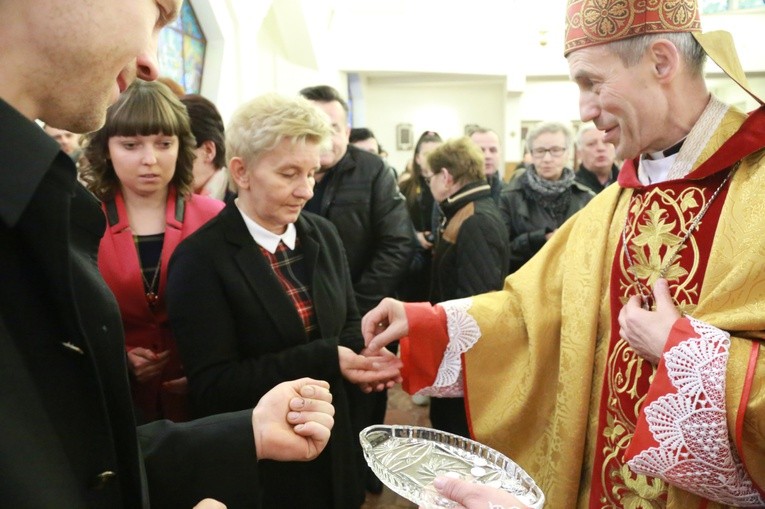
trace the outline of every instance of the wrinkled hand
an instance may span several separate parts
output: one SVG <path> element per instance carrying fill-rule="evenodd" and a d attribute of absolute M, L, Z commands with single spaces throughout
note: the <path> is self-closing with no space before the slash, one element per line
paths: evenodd
<path fill-rule="evenodd" d="M 401 382 L 400 368 L 404 365 L 398 357 L 385 348 L 373 354 L 369 353 L 367 349 L 358 354 L 346 347 L 338 346 L 340 367 L 343 377 L 349 381 L 360 386 L 364 392 L 380 391 Z"/>
<path fill-rule="evenodd" d="M 681 315 L 676 308 L 665 279 L 659 279 L 654 283 L 653 293 L 656 305 L 655 311 L 646 310 L 642 308 L 641 298 L 637 296 L 632 296 L 619 313 L 620 336 L 625 339 L 638 355 L 655 365 L 659 362 L 671 329 L 674 324 Z"/>
<path fill-rule="evenodd" d="M 166 381 L 162 383 L 162 387 L 168 392 L 174 394 L 183 395 L 188 394 L 188 381 L 187 377 L 182 377 Z"/>
<path fill-rule="evenodd" d="M 325 447 L 330 437 L 330 431 L 334 424 L 334 409 L 328 382 L 307 378 L 280 383 L 264 395 L 253 410 L 252 423 L 257 455 L 258 459 L 269 459 L 281 461 L 308 461 L 317 457 Z"/>
<path fill-rule="evenodd" d="M 432 482 L 437 491 L 443 496 L 459 504 L 458 509 L 526 509 L 528 507 L 511 494 L 499 489 L 463 480 L 446 477 L 438 477 Z"/>
<path fill-rule="evenodd" d="M 370 353 L 374 354 L 382 348 L 408 334 L 409 330 L 409 326 L 403 302 L 390 298 L 384 298 L 376 307 L 371 310 L 363 317 L 361 322 L 362 332 L 367 348 Z"/>
<path fill-rule="evenodd" d="M 158 353 L 146 348 L 136 347 L 127 352 L 129 368 L 137 380 L 142 383 L 150 380 L 160 375 L 164 367 L 169 360 L 170 351 L 166 350 Z"/>
<path fill-rule="evenodd" d="M 195 505 L 193 509 L 226 509 L 227 507 L 226 505 L 216 500 L 209 498 L 204 499 Z"/>

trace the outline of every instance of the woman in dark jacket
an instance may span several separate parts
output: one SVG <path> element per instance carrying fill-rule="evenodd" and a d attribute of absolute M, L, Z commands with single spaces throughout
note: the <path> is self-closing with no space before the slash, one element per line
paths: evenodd
<path fill-rule="evenodd" d="M 461 298 L 501 289 L 506 272 L 509 255 L 509 245 L 504 225 L 483 171 L 484 159 L 480 148 L 466 136 L 445 143 L 434 150 L 428 157 L 429 165 L 433 172 L 429 185 L 434 198 L 439 204 L 444 220 L 434 251 L 429 300 L 434 303 Z M 430 419 L 435 428 L 469 437 L 463 398 L 435 397 L 430 400 Z"/>
<path fill-rule="evenodd" d="M 329 381 L 336 411 L 333 432 L 326 450 L 310 463 L 268 463 L 261 470 L 264 508 L 358 509 L 364 500 L 357 429 L 353 429 L 352 399 L 359 389 L 351 384 L 380 379 L 369 360 L 357 354 L 365 347 L 345 253 L 336 230 L 326 219 L 300 211 L 313 194 L 314 172 L 319 167 L 320 147 L 332 131 L 325 117 L 306 100 L 264 95 L 237 110 L 228 128 L 227 151 L 231 158 L 228 166 L 239 194 L 216 218 L 178 247 L 170 265 L 167 295 L 170 317 L 188 375 L 192 410 L 199 416 L 247 408 L 277 383 L 306 375 Z M 392 356 L 378 361 L 397 363 Z"/>
<path fill-rule="evenodd" d="M 411 172 L 405 173 L 399 183 L 399 187 L 406 200 L 407 207 L 417 239 L 418 245 L 407 275 L 400 288 L 399 297 L 406 301 L 427 301 L 429 291 L 433 244 L 436 236 L 434 231 L 435 203 L 429 188 L 428 183 L 433 174 L 427 162 L 427 155 L 442 143 L 440 135 L 433 131 L 424 131 L 415 145 Z"/>
<path fill-rule="evenodd" d="M 589 189 L 574 180 L 575 173 L 565 166 L 571 142 L 571 133 L 565 125 L 555 122 L 547 122 L 536 125 L 527 135 L 527 144 L 533 163 L 527 170 L 512 180 L 503 191 L 500 200 L 500 209 L 510 238 L 510 273 L 515 272 L 536 253 L 562 224 L 575 213 L 586 205 L 594 195 Z"/>

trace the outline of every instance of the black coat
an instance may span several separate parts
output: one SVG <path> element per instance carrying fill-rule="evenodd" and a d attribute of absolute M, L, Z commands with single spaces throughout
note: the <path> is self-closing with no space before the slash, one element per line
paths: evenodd
<path fill-rule="evenodd" d="M 265 507 L 358 508 L 363 500 L 363 491 L 358 476 L 360 458 L 356 428 L 352 424 L 349 399 L 361 394 L 356 387 L 344 382 L 339 369 L 338 344 L 359 352 L 364 346 L 360 331 L 360 322 L 342 245 L 332 223 L 304 211 L 296 223 L 320 334 L 319 339 L 309 340 L 294 305 L 278 281 L 268 261 L 250 234 L 237 207 L 230 203 L 222 212 L 179 245 L 170 261 L 166 294 L 169 315 L 189 382 L 192 411 L 199 416 L 252 407 L 264 393 L 280 382 L 305 376 L 330 381 L 336 415 L 330 443 L 318 459 L 308 463 L 271 463 L 261 466 Z"/>
<path fill-rule="evenodd" d="M 306 208 L 330 220 L 337 229 L 346 251 L 352 280 L 359 310 L 362 315 L 379 303 L 383 297 L 393 296 L 408 267 L 416 245 L 404 199 L 398 189 L 395 179 L 378 156 L 349 145 L 346 154 L 325 176 L 324 189 L 321 195 L 317 194 Z"/>
<path fill-rule="evenodd" d="M 616 164 L 613 164 L 611 170 L 609 180 L 605 187 L 600 181 L 596 175 L 580 164 L 575 176 L 575 180 L 580 183 L 589 188 L 593 193 L 597 194 L 604 190 L 606 186 L 618 181 L 619 169 Z"/>
<path fill-rule="evenodd" d="M 430 301 L 434 303 L 481 294 L 501 288 L 508 269 L 509 243 L 504 225 L 493 197 L 490 185 L 482 181 L 462 187 L 455 195 L 440 203 L 440 208 L 444 215 L 445 223 L 434 250 L 431 282 Z M 429 414 L 433 427 L 470 438 L 463 398 L 431 398 Z"/>
<path fill-rule="evenodd" d="M 557 229 L 570 217 L 585 206 L 595 194 L 577 181 L 572 182 L 570 188 L 571 196 L 569 206 L 562 218 L 555 218 L 536 201 L 528 196 L 523 185 L 524 175 L 513 179 L 502 191 L 499 207 L 510 239 L 510 261 L 509 272 L 513 273 L 529 260 L 542 248 L 546 241 L 545 235 Z"/>
<path fill-rule="evenodd" d="M 219 498 L 231 507 L 254 507 L 258 500 L 257 475 L 250 410 L 180 425 L 162 421 L 138 429 L 137 433 L 132 411 L 121 322 L 116 302 L 100 275 L 95 261 L 99 240 L 105 229 L 103 214 L 96 200 L 76 182 L 74 164 L 42 130 L 0 100 L 0 255 L 0 505 L 5 507 L 66 508 L 94 507 L 109 508 L 148 507 L 150 496 L 152 508 L 191 507 L 204 497 Z"/>
<path fill-rule="evenodd" d="M 431 284 L 430 301 L 434 303 L 481 294 L 501 288 L 508 269 L 509 245 L 505 227 L 488 185 L 481 182 L 465 186 L 456 194 L 440 204 L 446 221 L 442 233 L 434 250 Z"/>

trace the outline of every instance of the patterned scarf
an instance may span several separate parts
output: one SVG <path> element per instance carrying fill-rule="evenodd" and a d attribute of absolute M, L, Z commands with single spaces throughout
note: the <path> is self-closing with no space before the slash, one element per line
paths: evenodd
<path fill-rule="evenodd" d="M 525 195 L 528 199 L 537 202 L 540 206 L 551 214 L 557 221 L 562 222 L 565 218 L 571 199 L 571 185 L 573 184 L 575 176 L 574 171 L 568 168 L 564 168 L 560 178 L 556 181 L 547 180 L 539 176 L 533 165 L 519 177 Z"/>

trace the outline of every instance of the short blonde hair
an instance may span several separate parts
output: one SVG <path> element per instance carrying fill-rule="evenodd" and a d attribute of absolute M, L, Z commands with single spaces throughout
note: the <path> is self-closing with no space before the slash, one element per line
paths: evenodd
<path fill-rule="evenodd" d="M 449 140 L 436 148 L 427 156 L 428 162 L 434 174 L 439 174 L 445 167 L 456 182 L 468 183 L 485 180 L 484 167 L 484 157 L 480 148 L 468 137 L 463 137 Z"/>
<path fill-rule="evenodd" d="M 239 157 L 247 164 L 256 160 L 265 153 L 275 148 L 284 139 L 290 139 L 295 144 L 307 142 L 322 144 L 329 142 L 332 134 L 331 124 L 326 114 L 302 97 L 288 98 L 272 92 L 258 97 L 244 104 L 237 109 L 226 129 L 226 151 L 229 158 Z"/>

